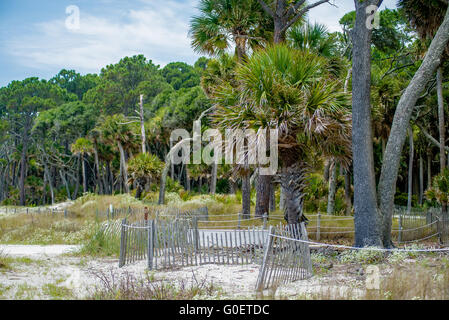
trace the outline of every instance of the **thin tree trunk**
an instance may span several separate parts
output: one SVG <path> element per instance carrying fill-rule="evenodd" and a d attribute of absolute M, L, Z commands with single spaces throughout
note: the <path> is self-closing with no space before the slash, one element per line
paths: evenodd
<path fill-rule="evenodd" d="M 271 183 L 270 192 L 270 212 L 274 212 L 276 209 L 276 196 L 275 194 L 276 188 L 275 184 Z"/>
<path fill-rule="evenodd" d="M 430 148 L 427 152 L 427 189 L 429 189 L 431 187 L 432 183 L 432 169 L 431 171 L 432 163 L 432 152 Z"/>
<path fill-rule="evenodd" d="M 280 186 L 280 201 L 279 206 L 280 210 L 285 210 L 285 192 L 286 192 L 282 184 Z"/>
<path fill-rule="evenodd" d="M 26 174 L 27 161 L 28 141 L 29 139 L 28 134 L 28 130 L 27 125 L 25 125 L 23 143 L 21 157 L 20 175 L 19 184 L 20 196 L 19 196 L 21 206 L 25 206 L 26 202 L 25 184 Z"/>
<path fill-rule="evenodd" d="M 385 246 L 391 246 L 391 230 L 395 191 L 401 154 L 406 138 L 406 132 L 409 125 L 410 119 L 415 106 L 427 83 L 431 80 L 440 64 L 443 52 L 447 46 L 449 39 L 449 9 L 444 20 L 433 40 L 430 46 L 423 62 L 406 89 L 403 93 L 396 109 L 383 161 L 382 166 L 378 189 L 379 193 L 379 201 L 383 222 L 382 229 L 383 237 L 383 242 Z"/>
<path fill-rule="evenodd" d="M 210 194 L 212 194 L 212 195 L 216 193 L 217 175 L 217 171 L 218 167 L 216 163 L 214 163 L 216 162 L 212 163 L 212 170 L 211 179 L 210 190 Z"/>
<path fill-rule="evenodd" d="M 334 161 L 332 161 L 330 172 L 329 185 L 328 199 L 327 212 L 328 215 L 332 215 L 334 214 L 335 206 L 336 184 L 337 186 L 337 163 Z"/>
<path fill-rule="evenodd" d="M 75 188 L 74 193 L 72 197 L 73 200 L 77 199 L 77 197 L 79 189 L 79 178 L 80 164 L 80 156 L 78 156 L 77 167 L 77 169 L 75 177 Z"/>
<path fill-rule="evenodd" d="M 61 179 L 63 182 L 64 183 L 67 194 L 67 199 L 70 200 L 71 200 L 70 188 L 69 187 L 67 180 L 64 175 L 62 171 L 63 170 L 59 170 L 59 172 Z"/>
<path fill-rule="evenodd" d="M 347 216 L 351 215 L 352 209 L 351 189 L 351 174 L 349 170 L 345 170 L 344 176 L 345 180 L 345 200 L 346 208 L 345 213 Z"/>
<path fill-rule="evenodd" d="M 120 158 L 122 170 L 123 185 L 124 187 L 125 193 L 129 193 L 128 178 L 127 166 L 125 158 L 125 154 L 124 149 L 121 143 L 122 142 L 117 142 L 120 153 Z"/>
<path fill-rule="evenodd" d="M 446 132 L 445 123 L 444 105 L 443 88 L 443 71 L 441 65 L 437 70 L 437 85 L 438 107 L 439 128 L 440 156 L 440 173 L 443 173 L 446 167 L 445 142 L 445 130 Z M 442 206 L 441 211 L 443 217 L 447 214 L 447 202 L 442 202 Z"/>
<path fill-rule="evenodd" d="M 143 96 L 141 93 L 140 98 L 140 114 L 139 112 L 141 130 L 141 134 L 142 144 L 141 142 L 142 148 L 142 153 L 146 153 L 146 139 L 144 121 L 144 117 L 143 100 Z"/>
<path fill-rule="evenodd" d="M 423 159 L 421 153 L 419 156 L 419 204 L 421 207 L 423 203 L 424 191 L 424 178 Z"/>
<path fill-rule="evenodd" d="M 412 186 L 413 184 L 413 167 L 414 149 L 413 134 L 413 130 L 410 126 L 409 129 L 409 154 L 408 175 L 408 190 L 407 211 L 409 215 L 411 213 L 413 190 Z"/>
<path fill-rule="evenodd" d="M 83 152 L 82 154 L 81 152 L 82 171 L 83 181 L 83 193 L 87 193 L 87 182 L 86 169 L 86 165 Z"/>
<path fill-rule="evenodd" d="M 243 176 L 242 179 L 242 211 L 243 217 L 248 218 L 250 217 L 251 193 L 250 177 L 248 173 L 247 175 Z"/>

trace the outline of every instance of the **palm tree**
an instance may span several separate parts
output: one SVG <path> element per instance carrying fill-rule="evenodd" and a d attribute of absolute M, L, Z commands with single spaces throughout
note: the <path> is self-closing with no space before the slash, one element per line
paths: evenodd
<path fill-rule="evenodd" d="M 201 14 L 192 18 L 191 20 L 189 33 L 192 39 L 192 46 L 196 52 L 215 56 L 223 53 L 232 46 L 231 43 L 235 46 L 236 55 L 240 61 L 246 56 L 248 48 L 253 48 L 261 44 L 270 36 L 265 35 L 269 29 L 269 19 L 256 0 L 248 0 L 244 1 L 236 0 L 200 0 L 199 9 Z"/>
<path fill-rule="evenodd" d="M 92 142 L 85 138 L 80 138 L 76 140 L 76 141 L 71 147 L 71 152 L 74 154 L 79 156 L 82 164 L 83 184 L 83 192 L 86 193 L 87 191 L 87 179 L 86 174 L 85 155 L 90 155 L 93 151 L 93 147 Z"/>
<path fill-rule="evenodd" d="M 287 34 L 287 42 L 293 47 L 298 49 L 307 50 L 311 50 L 315 52 L 321 56 L 329 58 L 335 53 L 337 47 L 336 42 L 330 35 L 328 30 L 326 26 L 318 23 L 312 24 L 308 22 L 304 24 L 297 24 L 290 29 Z"/>
<path fill-rule="evenodd" d="M 156 156 L 146 153 L 140 153 L 129 161 L 128 165 L 128 169 L 131 176 L 129 183 L 131 184 L 135 182 L 137 186 L 136 195 L 136 199 L 140 199 L 142 192 L 147 184 L 149 184 L 160 176 L 164 167 L 164 163 Z"/>
<path fill-rule="evenodd" d="M 124 115 L 120 114 L 115 114 L 117 115 L 108 116 L 104 118 L 100 121 L 101 125 L 99 127 L 103 140 L 108 143 L 117 147 L 119 151 L 120 155 L 121 180 L 124 186 L 126 194 L 129 192 L 128 179 L 128 173 L 125 152 L 125 148 L 131 145 L 139 143 L 137 136 L 134 132 L 130 124 L 127 120 Z"/>
<path fill-rule="evenodd" d="M 309 50 L 324 58 L 328 61 L 328 66 L 330 73 L 338 79 L 342 76 L 342 70 L 346 68 L 344 58 L 340 57 L 336 54 L 337 50 L 337 43 L 330 33 L 325 25 L 317 23 L 313 24 L 308 22 L 304 23 L 297 23 L 287 32 L 287 43 L 292 47 L 301 50 Z M 335 206 L 335 197 L 337 189 L 337 163 L 332 159 L 330 159 L 328 169 L 330 169 L 329 182 L 328 204 L 327 211 L 328 214 L 333 214 Z M 346 198 L 347 205 L 349 206 L 349 202 Z"/>
<path fill-rule="evenodd" d="M 324 59 L 310 52 L 292 49 L 283 44 L 271 46 L 264 51 L 259 50 L 245 63 L 237 67 L 236 76 L 240 86 L 236 88 L 224 84 L 219 90 L 215 102 L 217 107 L 212 119 L 221 127 L 236 129 L 260 129 L 267 128 L 278 129 L 280 172 L 277 177 L 285 193 L 285 216 L 288 223 L 295 223 L 306 220 L 302 211 L 303 193 L 309 168 L 308 163 L 310 158 L 319 155 L 332 156 L 345 166 L 349 163 L 351 151 L 351 117 L 349 96 L 339 90 L 340 82 L 330 78 Z"/>

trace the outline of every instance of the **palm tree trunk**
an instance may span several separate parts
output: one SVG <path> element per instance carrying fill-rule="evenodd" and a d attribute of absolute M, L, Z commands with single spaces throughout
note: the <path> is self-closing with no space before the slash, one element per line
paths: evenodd
<path fill-rule="evenodd" d="M 279 177 L 280 183 L 285 192 L 285 220 L 290 224 L 295 224 L 299 222 L 306 221 L 306 219 L 303 213 L 303 205 L 304 189 L 306 185 L 305 181 L 306 177 L 305 170 L 301 168 L 298 164 L 294 164 L 288 167 L 282 167 Z"/>
<path fill-rule="evenodd" d="M 248 173 L 247 175 L 243 176 L 242 179 L 242 211 L 243 217 L 248 218 L 250 217 L 251 193 L 250 177 Z"/>
<path fill-rule="evenodd" d="M 271 180 L 271 176 L 265 175 L 261 175 L 259 174 L 257 179 L 256 198 L 255 217 L 261 217 L 265 214 L 268 214 L 270 210 L 269 203 L 270 205 L 270 198 Z"/>
<path fill-rule="evenodd" d="M 214 163 L 216 162 L 212 163 L 212 170 L 211 179 L 210 190 L 210 194 L 212 194 L 212 195 L 216 193 L 217 174 L 217 167 L 218 167 L 216 163 Z"/>
<path fill-rule="evenodd" d="M 331 169 L 330 173 L 329 186 L 328 201 L 327 210 L 327 214 L 330 215 L 334 214 L 335 206 L 336 184 L 337 186 L 337 163 L 334 161 L 332 161 Z"/>

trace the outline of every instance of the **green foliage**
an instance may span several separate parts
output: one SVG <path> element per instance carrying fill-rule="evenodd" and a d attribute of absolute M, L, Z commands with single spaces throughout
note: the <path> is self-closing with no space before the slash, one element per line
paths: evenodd
<path fill-rule="evenodd" d="M 449 169 L 446 168 L 442 173 L 434 177 L 432 181 L 432 186 L 425 193 L 426 198 L 430 201 L 436 200 L 440 204 L 449 202 Z"/>
<path fill-rule="evenodd" d="M 348 250 L 343 252 L 343 253 L 339 255 L 339 260 L 343 263 L 352 263 L 373 264 L 377 264 L 381 262 L 385 259 L 385 253 L 381 251 L 377 250 Z"/>
<path fill-rule="evenodd" d="M 189 88 L 194 87 L 199 85 L 200 81 L 200 75 L 197 69 L 185 63 L 181 62 L 176 62 L 166 65 L 161 71 L 163 76 L 168 83 L 176 90 L 183 88 Z"/>

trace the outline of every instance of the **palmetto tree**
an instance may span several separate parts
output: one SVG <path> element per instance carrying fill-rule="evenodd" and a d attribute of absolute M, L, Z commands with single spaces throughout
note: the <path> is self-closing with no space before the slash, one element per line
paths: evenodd
<path fill-rule="evenodd" d="M 91 141 L 85 138 L 80 138 L 76 140 L 76 141 L 71 147 L 71 152 L 74 154 L 79 156 L 82 164 L 83 184 L 83 192 L 86 193 L 87 191 L 87 179 L 86 174 L 85 155 L 90 155 L 94 150 L 93 145 Z"/>
<path fill-rule="evenodd" d="M 146 185 L 159 178 L 161 174 L 164 167 L 164 164 L 157 156 L 146 153 L 141 153 L 129 160 L 128 166 L 128 170 L 131 176 L 129 180 L 129 184 L 136 182 L 137 187 L 136 194 L 136 198 L 139 199 L 145 186 Z"/>
<path fill-rule="evenodd" d="M 241 59 L 246 56 L 248 48 L 254 47 L 265 41 L 269 36 L 265 35 L 269 29 L 269 19 L 256 0 L 200 0 L 199 9 L 201 15 L 191 18 L 190 34 L 194 50 L 200 53 L 212 55 L 219 55 L 234 45 L 238 58 Z"/>
<path fill-rule="evenodd" d="M 327 28 L 325 25 L 317 23 L 313 24 L 309 22 L 302 24 L 297 24 L 288 31 L 287 36 L 287 40 L 290 45 L 295 48 L 305 50 L 311 50 L 317 52 L 320 56 L 327 57 L 331 57 L 337 47 L 336 41 L 330 36 Z"/>
<path fill-rule="evenodd" d="M 134 133 L 139 131 L 133 129 L 132 125 L 128 122 L 124 115 L 120 114 L 117 114 L 112 116 L 108 116 L 102 119 L 101 124 L 99 127 L 101 134 L 102 139 L 106 142 L 117 147 L 120 153 L 120 160 L 121 176 L 123 184 L 124 184 L 125 192 L 129 193 L 128 178 L 128 172 L 125 154 L 125 147 L 138 143 L 137 134 Z"/>
<path fill-rule="evenodd" d="M 285 209 L 286 220 L 291 223 L 305 220 L 302 209 L 303 192 L 307 178 L 309 157 L 317 156 L 317 153 L 327 156 L 332 156 L 345 165 L 350 159 L 351 116 L 349 96 L 340 91 L 340 82 L 330 79 L 326 66 L 326 61 L 311 52 L 292 49 L 285 45 L 277 45 L 255 52 L 247 62 L 237 67 L 236 76 L 239 83 L 237 88 L 224 84 L 217 92 L 216 101 L 216 110 L 213 116 L 214 121 L 221 127 L 236 129 L 244 129 L 249 128 L 257 130 L 267 128 L 278 129 L 280 171 L 277 178 L 286 192 Z"/>

